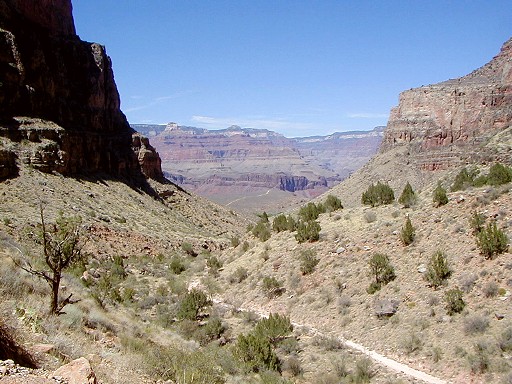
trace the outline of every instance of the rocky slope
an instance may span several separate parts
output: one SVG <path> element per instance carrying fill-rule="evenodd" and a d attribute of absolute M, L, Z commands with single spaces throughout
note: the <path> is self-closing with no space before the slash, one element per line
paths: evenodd
<path fill-rule="evenodd" d="M 442 169 L 461 164 L 467 161 L 499 159 L 495 154 L 485 151 L 475 154 L 474 148 L 479 148 L 498 132 L 510 128 L 512 120 L 512 38 L 503 45 L 499 54 L 484 66 L 463 77 L 431 85 L 404 91 L 400 96 L 399 106 L 392 109 L 389 121 L 385 133 L 381 152 L 400 145 L 408 145 L 411 151 L 411 158 L 418 167 L 431 170 Z M 503 153 L 502 160 L 510 158 L 510 153 Z"/>
<path fill-rule="evenodd" d="M 0 149 L 0 177 L 4 178 L 16 176 L 20 162 L 45 172 L 55 171 L 65 174 L 104 172 L 114 176 L 124 176 L 142 183 L 141 165 L 146 159 L 150 160 L 142 168 L 151 177 L 161 178 L 162 174 L 155 159 L 156 155 L 150 146 L 138 139 L 132 140 L 132 131 L 124 115 L 119 109 L 120 101 L 113 74 L 110 59 L 101 45 L 82 41 L 75 33 L 70 0 L 44 1 L 0 0 L 0 135 L 3 139 Z"/>
<path fill-rule="evenodd" d="M 362 191 L 371 183 L 386 181 L 396 190 L 400 191 L 408 180 L 415 189 L 422 189 L 452 170 L 462 166 L 474 164 L 479 165 L 499 161 L 510 164 L 512 160 L 512 39 L 509 39 L 502 47 L 498 55 L 482 67 L 463 77 L 427 86 L 408 90 L 401 93 L 398 106 L 392 109 L 390 116 L 378 154 L 341 184 L 335 187 L 332 193 L 340 196 L 345 203 L 352 206 L 359 204 Z"/>

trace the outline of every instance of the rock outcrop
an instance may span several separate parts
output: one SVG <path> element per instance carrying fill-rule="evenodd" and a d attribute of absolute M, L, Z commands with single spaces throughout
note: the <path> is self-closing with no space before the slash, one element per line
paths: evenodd
<path fill-rule="evenodd" d="M 139 159 L 132 149 L 132 130 L 120 108 L 120 99 L 115 82 L 110 59 L 107 55 L 104 47 L 98 44 L 81 41 L 75 32 L 70 0 L 0 0 L 0 136 L 9 140 L 0 159 L 0 177 L 14 177 L 16 173 L 12 166 L 13 156 L 21 161 L 45 172 L 56 171 L 63 174 L 72 174 L 90 172 L 105 172 L 114 176 L 137 178 L 141 175 Z M 148 174 L 159 174 L 159 170 L 149 168 L 159 164 L 153 160 L 144 167 Z"/>
<path fill-rule="evenodd" d="M 67 380 L 68 384 L 97 384 L 96 376 L 90 365 L 89 361 L 83 357 L 74 360 L 67 364 L 62 366 L 56 370 L 53 374 L 54 377 L 61 377 Z"/>
<path fill-rule="evenodd" d="M 474 150 L 495 134 L 512 126 L 512 38 L 503 45 L 499 54 L 487 64 L 464 77 L 405 91 L 400 96 L 399 105 L 392 109 L 380 151 L 385 151 L 396 146 L 408 145 L 414 162 L 421 168 L 430 170 L 441 169 L 473 160 L 476 154 L 484 161 L 492 154 Z"/>

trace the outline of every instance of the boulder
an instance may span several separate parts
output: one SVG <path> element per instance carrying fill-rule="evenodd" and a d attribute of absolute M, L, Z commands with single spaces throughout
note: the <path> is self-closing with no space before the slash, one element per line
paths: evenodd
<path fill-rule="evenodd" d="M 97 384 L 96 376 L 90 365 L 89 361 L 83 357 L 81 357 L 61 367 L 56 370 L 53 374 L 54 377 L 61 377 L 68 380 L 68 384 Z"/>
<path fill-rule="evenodd" d="M 375 301 L 374 310 L 377 317 L 389 317 L 393 315 L 397 312 L 399 305 L 399 301 L 397 300 L 384 298 L 382 299 L 378 299 Z"/>

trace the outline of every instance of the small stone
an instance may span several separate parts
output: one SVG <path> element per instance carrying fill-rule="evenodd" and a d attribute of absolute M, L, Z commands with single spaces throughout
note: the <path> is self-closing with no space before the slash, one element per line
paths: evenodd
<path fill-rule="evenodd" d="M 422 274 L 427 272 L 427 269 L 425 265 L 424 264 L 420 264 L 417 268 L 417 271 Z"/>
<path fill-rule="evenodd" d="M 55 346 L 52 344 L 34 344 L 31 349 L 35 353 L 41 353 L 48 354 L 55 349 Z"/>
<path fill-rule="evenodd" d="M 506 315 L 502 314 L 495 313 L 495 316 L 497 320 L 501 320 L 505 318 L 505 316 Z"/>
<path fill-rule="evenodd" d="M 347 250 L 343 247 L 339 247 L 336 251 L 337 254 L 343 253 Z"/>
<path fill-rule="evenodd" d="M 5 376 L 7 373 L 7 367 L 3 366 L 0 366 L 0 376 Z"/>

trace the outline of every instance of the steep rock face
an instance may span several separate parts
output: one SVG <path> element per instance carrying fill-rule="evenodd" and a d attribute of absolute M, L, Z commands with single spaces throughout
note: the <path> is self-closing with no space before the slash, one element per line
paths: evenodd
<path fill-rule="evenodd" d="M 406 144 L 410 146 L 411 155 L 420 168 L 432 170 L 446 168 L 467 161 L 471 161 L 477 151 L 471 151 L 495 134 L 511 126 L 512 122 L 512 38 L 503 45 L 499 54 L 487 64 L 466 76 L 436 84 L 413 89 L 401 93 L 398 106 L 392 109 L 380 151 L 385 151 L 393 147 Z M 479 153 L 480 158 L 491 155 Z"/>
<path fill-rule="evenodd" d="M 17 157 L 44 171 L 55 171 L 65 174 L 102 171 L 117 176 L 138 177 L 140 170 L 139 160 L 132 150 L 132 130 L 120 108 L 120 101 L 114 78 L 110 59 L 101 45 L 81 41 L 75 33 L 70 0 L 0 0 L 0 135 L 12 141 Z M 33 144 L 28 149 L 21 145 L 27 141 Z M 148 173 L 158 174 L 158 170 L 148 170 Z M 21 154 L 28 151 L 36 151 L 31 155 Z"/>
<path fill-rule="evenodd" d="M 132 137 L 132 149 L 136 155 L 142 171 L 146 177 L 154 179 L 159 180 L 163 178 L 163 174 L 161 168 L 161 160 L 158 154 L 153 147 L 149 144 L 149 139 L 139 134 L 134 134 Z"/>

